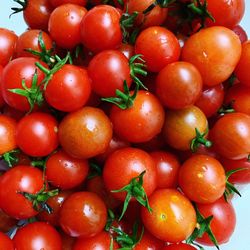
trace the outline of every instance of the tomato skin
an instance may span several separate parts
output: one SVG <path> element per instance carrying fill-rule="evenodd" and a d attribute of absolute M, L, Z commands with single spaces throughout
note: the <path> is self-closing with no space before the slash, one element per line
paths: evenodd
<path fill-rule="evenodd" d="M 130 45 L 131 44 L 122 43 L 120 47 L 119 46 L 118 50 L 123 53 L 126 58 L 129 59 L 134 55 L 134 46 Z"/>
<path fill-rule="evenodd" d="M 61 250 L 62 248 L 62 243 L 60 235 L 56 230 L 56 229 L 47 223 L 41 222 L 34 222 L 29 224 L 28 224 L 17 230 L 17 232 L 14 237 L 13 239 L 14 245 L 16 250 L 32 250 L 36 249 L 53 250 Z"/>
<path fill-rule="evenodd" d="M 164 241 L 175 243 L 179 242 L 185 239 L 190 236 L 194 229 L 196 225 L 196 214 L 194 209 L 190 201 L 180 193 L 176 190 L 172 189 L 157 189 L 149 198 L 149 203 L 152 209 L 152 213 L 148 212 L 143 206 L 141 212 L 141 217 L 144 225 L 149 232 L 156 237 Z"/>
<path fill-rule="evenodd" d="M 155 190 L 156 186 L 156 173 L 155 164 L 151 156 L 146 152 L 142 150 L 135 148 L 129 147 L 116 150 L 114 153 L 109 156 L 105 163 L 103 171 L 103 179 L 106 187 L 109 191 L 121 189 L 123 187 L 129 184 L 132 178 L 139 176 L 143 171 L 147 171 L 146 172 L 143 177 L 143 186 L 145 193 L 149 196 Z M 111 193 L 114 197 L 124 202 L 126 196 L 126 192 L 119 192 L 117 193 Z"/>
<path fill-rule="evenodd" d="M 87 2 L 87 0 L 49 0 L 50 4 L 54 7 L 56 8 L 57 7 L 61 5 L 63 5 L 69 3 L 78 5 L 83 6 L 85 6 Z"/>
<path fill-rule="evenodd" d="M 200 71 L 203 81 L 204 85 L 210 86 L 214 86 L 221 83 L 229 78 L 233 72 L 240 58 L 241 52 L 241 43 L 237 35 L 233 31 L 228 29 L 224 27 L 217 26 L 213 26 L 202 30 L 189 37 L 185 43 L 182 49 L 182 60 L 192 63 Z M 228 53 L 229 50 L 232 53 Z"/>
<path fill-rule="evenodd" d="M 166 246 L 160 250 L 197 250 L 196 248 L 188 244 L 183 243 L 179 243 L 177 244 L 173 244 Z"/>
<path fill-rule="evenodd" d="M 4 233 L 6 233 L 12 228 L 16 225 L 17 221 L 17 220 L 9 216 L 0 209 L 0 231 Z"/>
<path fill-rule="evenodd" d="M 66 199 L 62 206 L 60 213 L 60 224 L 63 230 L 68 234 L 73 237 L 93 237 L 99 233 L 103 230 L 106 223 L 107 217 L 107 210 L 105 205 L 101 198 L 95 194 L 90 192 L 75 192 Z"/>
<path fill-rule="evenodd" d="M 132 80 L 130 76 L 130 68 L 128 60 L 120 51 L 116 50 L 106 50 L 99 53 L 93 57 L 89 64 L 88 69 L 88 73 L 91 79 L 91 84 L 93 91 L 97 94 L 102 97 L 108 97 L 115 96 L 117 89 L 123 91 L 124 80 L 128 85 L 130 87 Z"/>
<path fill-rule="evenodd" d="M 39 157 L 46 156 L 52 152 L 57 148 L 58 144 L 58 125 L 56 119 L 51 115 L 44 113 L 39 112 L 35 112 L 25 116 L 19 121 L 17 125 L 16 136 L 17 144 L 20 149 L 25 153 L 30 156 Z"/>
<path fill-rule="evenodd" d="M 72 49 L 81 42 L 80 29 L 80 25 L 82 18 L 86 15 L 87 11 L 86 8 L 73 4 L 64 4 L 54 9 L 50 16 L 48 25 L 48 29 L 50 34 L 52 38 L 56 43 L 59 46 L 66 49 Z M 61 25 L 63 22 L 63 30 Z"/>
<path fill-rule="evenodd" d="M 91 82 L 88 75 L 86 70 L 74 65 L 66 64 L 60 70 L 55 73 L 46 88 L 45 93 L 45 98 L 48 103 L 53 107 L 59 110 L 67 112 L 71 112 L 76 110 L 80 108 L 86 104 L 90 96 L 91 92 Z"/>
<path fill-rule="evenodd" d="M 168 64 L 174 62 L 178 60 L 180 55 L 180 46 L 178 40 L 173 33 L 165 28 L 158 26 L 152 26 L 142 31 L 139 35 L 136 40 L 135 47 L 135 54 L 141 54 L 143 59 L 146 61 L 147 69 L 152 72 L 158 72 L 164 68 Z"/>
<path fill-rule="evenodd" d="M 220 118 L 215 124 L 211 131 L 210 136 L 214 147 L 217 152 L 222 156 L 226 158 L 233 159 L 241 159 L 246 158 L 250 151 L 250 142 L 248 139 L 250 135 L 250 116 L 245 114 L 241 113 L 234 112 L 236 113 L 227 114 Z"/>
<path fill-rule="evenodd" d="M 0 139 L 1 137 L 0 144 L 0 155 L 1 155 L 16 148 L 17 144 L 16 145 L 16 140 L 15 136 L 17 124 L 15 120 L 5 115 L 0 115 Z"/>
<path fill-rule="evenodd" d="M 4 28 L 0 28 L 0 65 L 5 66 L 11 59 L 14 54 L 15 50 L 16 44 L 18 37 L 14 32 Z"/>
<path fill-rule="evenodd" d="M 58 130 L 60 144 L 67 153 L 72 156 L 76 158 L 85 159 L 98 155 L 104 152 L 109 145 L 112 138 L 112 126 L 109 118 L 105 115 L 103 111 L 97 108 L 89 107 L 84 107 L 76 111 L 72 112 L 65 116 L 61 123 L 59 125 L 59 132 Z"/>
<path fill-rule="evenodd" d="M 0 249 L 7 250 L 14 250 L 14 246 L 12 241 L 8 236 L 1 232 L 0 233 Z"/>
<path fill-rule="evenodd" d="M 123 110 L 113 104 L 110 114 L 110 118 L 112 122 L 114 131 L 118 136 L 126 141 L 136 143 L 149 141 L 158 134 L 160 133 L 164 123 L 165 116 L 165 112 L 160 102 L 154 95 L 147 91 L 139 90 L 135 100 L 133 106 L 125 110 Z"/>
<path fill-rule="evenodd" d="M 211 216 L 212 214 L 213 218 L 213 219 L 211 223 L 211 229 L 215 236 L 219 244 L 227 243 L 231 236 L 234 231 L 236 223 L 236 216 L 235 211 L 231 203 L 232 202 L 226 202 L 222 196 L 222 198 L 210 204 L 197 204 L 197 207 L 200 212 L 205 218 Z M 202 238 L 197 238 L 197 242 L 202 243 L 202 244 L 211 246 L 214 245 L 211 241 L 206 233 L 202 236 Z"/>
<path fill-rule="evenodd" d="M 191 200 L 202 204 L 211 203 L 219 199 L 223 194 L 225 190 L 226 178 L 224 169 L 220 162 L 212 157 L 205 155 L 199 154 L 191 157 L 183 163 L 179 171 L 179 177 L 178 179 L 179 185 L 186 196 Z"/>
<path fill-rule="evenodd" d="M 202 86 L 202 79 L 200 74 L 196 67 L 189 63 L 185 62 L 178 61 L 167 65 L 160 71 L 157 77 L 156 84 L 156 91 L 157 95 L 160 99 L 164 106 L 171 109 L 182 109 L 194 104 L 201 94 Z"/>
<path fill-rule="evenodd" d="M 246 32 L 240 25 L 235 25 L 237 26 L 234 26 L 232 30 L 237 34 L 241 41 L 241 43 L 243 43 L 247 41 L 248 40 L 248 36 Z"/>
<path fill-rule="evenodd" d="M 82 20 L 81 25 L 81 41 L 83 44 L 85 46 L 93 52 L 95 53 L 99 52 L 103 50 L 112 49 L 117 49 L 121 45 L 122 41 L 122 32 L 120 26 L 120 14 L 117 9 L 111 6 L 107 5 L 100 5 L 93 8 L 86 14 Z M 98 37 L 97 35 L 98 32 Z"/>
<path fill-rule="evenodd" d="M 27 199 L 21 194 L 17 192 L 27 192 L 32 194 L 36 194 L 38 192 L 42 189 L 44 184 L 43 180 L 42 171 L 34 167 L 26 166 L 18 165 L 20 166 L 16 166 L 5 173 L 0 179 L 0 206 L 3 211 L 8 215 L 14 218 L 19 219 L 24 219 L 29 218 L 35 216 L 38 212 L 33 209 L 31 201 Z"/>

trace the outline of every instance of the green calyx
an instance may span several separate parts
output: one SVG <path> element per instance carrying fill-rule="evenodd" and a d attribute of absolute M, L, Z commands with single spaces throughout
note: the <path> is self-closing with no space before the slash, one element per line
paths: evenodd
<path fill-rule="evenodd" d="M 18 156 L 16 155 L 19 154 L 21 151 L 19 149 L 16 149 L 9 151 L 5 153 L 1 156 L 3 160 L 7 163 L 9 167 L 13 167 L 13 165 L 17 164 L 19 160 Z"/>
<path fill-rule="evenodd" d="M 15 2 L 19 4 L 21 6 L 19 7 L 12 7 L 11 10 L 14 11 L 10 14 L 9 18 L 10 17 L 14 14 L 24 11 L 27 6 L 28 2 L 28 0 L 12 0 Z"/>
<path fill-rule="evenodd" d="M 162 8 L 167 8 L 173 3 L 177 1 L 175 0 L 156 0 L 155 2 L 151 4 L 148 8 L 143 11 L 143 14 L 146 15 L 150 13 L 156 6 L 160 6 Z"/>
<path fill-rule="evenodd" d="M 98 164 L 91 162 L 89 164 L 90 168 L 89 175 L 88 173 L 87 179 L 89 180 L 97 176 L 102 176 L 102 169 Z"/>
<path fill-rule="evenodd" d="M 226 104 L 222 105 L 222 106 L 217 112 L 218 114 L 223 115 L 231 113 L 234 113 L 235 111 L 233 107 L 233 105 L 235 101 L 236 100 L 231 100 L 228 104 L 224 105 Z"/>

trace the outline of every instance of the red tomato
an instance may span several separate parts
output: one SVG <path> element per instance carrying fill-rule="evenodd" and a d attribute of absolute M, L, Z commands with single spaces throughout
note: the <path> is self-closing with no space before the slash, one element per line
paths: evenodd
<path fill-rule="evenodd" d="M 248 40 L 248 36 L 246 32 L 240 25 L 235 25 L 237 26 L 234 26 L 232 30 L 237 34 L 241 41 L 241 43 L 243 43 L 247 41 Z"/>
<path fill-rule="evenodd" d="M 149 198 L 149 203 L 152 208 L 152 214 L 146 208 L 142 207 L 141 214 L 142 220 L 144 225 L 149 232 L 156 237 L 164 241 L 175 243 L 182 241 L 186 239 L 190 236 L 194 229 L 196 225 L 196 214 L 194 209 L 190 201 L 184 196 L 176 190 L 172 189 L 159 189 L 154 192 Z"/>
<path fill-rule="evenodd" d="M 0 233 L 0 249 L 5 250 L 14 250 L 14 246 L 12 241 L 8 236 L 1 232 Z"/>
<path fill-rule="evenodd" d="M 96 194 L 89 192 L 75 192 L 66 199 L 62 206 L 60 213 L 60 224 L 63 230 L 68 234 L 73 237 L 93 237 L 99 233 L 103 230 L 106 223 L 107 217 L 107 210 L 105 205 L 103 201 Z"/>
<path fill-rule="evenodd" d="M 59 7 L 57 6 L 63 5 L 69 3 L 78 5 L 83 6 L 85 6 L 87 4 L 87 0 L 49 0 L 52 6 L 55 7 Z"/>
<path fill-rule="evenodd" d="M 18 147 L 25 153 L 30 156 L 40 157 L 45 156 L 51 153 L 57 148 L 58 144 L 58 127 L 56 119 L 51 115 L 45 113 L 37 112 L 25 116 L 18 122 L 17 126 L 16 135 L 16 139 Z"/>
<path fill-rule="evenodd" d="M 196 248 L 188 244 L 183 243 L 179 243 L 177 244 L 173 244 L 166 246 L 160 250 L 197 250 Z"/>
<path fill-rule="evenodd" d="M 120 51 L 124 54 L 127 59 L 130 59 L 134 54 L 134 46 L 130 45 L 131 44 L 122 43 L 120 47 L 117 49 Z"/>
<path fill-rule="evenodd" d="M 0 209 L 0 231 L 4 233 L 6 233 L 17 224 L 17 220 L 9 216 Z"/>
<path fill-rule="evenodd" d="M 14 237 L 13 240 L 15 248 L 15 250 L 32 250 L 36 249 L 53 250 L 61 250 L 62 248 L 62 243 L 60 235 L 56 230 L 56 229 L 47 223 L 41 222 L 34 222 L 29 224 L 28 224 L 17 230 L 17 232 Z"/>
<path fill-rule="evenodd" d="M 180 46 L 178 40 L 173 33 L 165 28 L 158 26 L 154 26 L 146 29 L 142 31 L 139 35 L 136 40 L 135 47 L 135 54 L 141 54 L 143 59 L 146 61 L 147 69 L 152 72 L 158 72 L 164 68 L 168 64 L 174 62 L 178 60 L 180 55 Z"/>

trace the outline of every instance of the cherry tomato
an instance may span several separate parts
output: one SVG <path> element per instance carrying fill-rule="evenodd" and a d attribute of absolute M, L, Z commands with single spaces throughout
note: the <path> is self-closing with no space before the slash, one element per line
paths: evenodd
<path fill-rule="evenodd" d="M 166 246 L 160 250 L 197 250 L 196 248 L 188 244 L 184 243 L 179 243 L 177 244 L 173 244 Z"/>
<path fill-rule="evenodd" d="M 5 250 L 14 250 L 14 246 L 12 241 L 8 236 L 1 232 L 0 233 L 0 249 Z"/>

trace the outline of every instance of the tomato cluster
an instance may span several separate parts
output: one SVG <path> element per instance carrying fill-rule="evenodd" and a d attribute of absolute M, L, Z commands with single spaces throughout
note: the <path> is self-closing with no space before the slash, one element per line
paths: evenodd
<path fill-rule="evenodd" d="M 20 8 L 12 7 L 14 14 L 21 11 L 29 29 L 19 36 L 5 28 L 0 28 L 0 201 L 0 250 L 103 250 L 118 249 L 151 250 L 188 250 L 203 249 L 201 245 L 215 245 L 219 250 L 219 245 L 229 241 L 236 225 L 236 216 L 231 201 L 234 194 L 241 195 L 234 185 L 250 184 L 250 42 L 245 31 L 239 24 L 244 14 L 245 0 L 143 0 L 19 0 Z"/>

